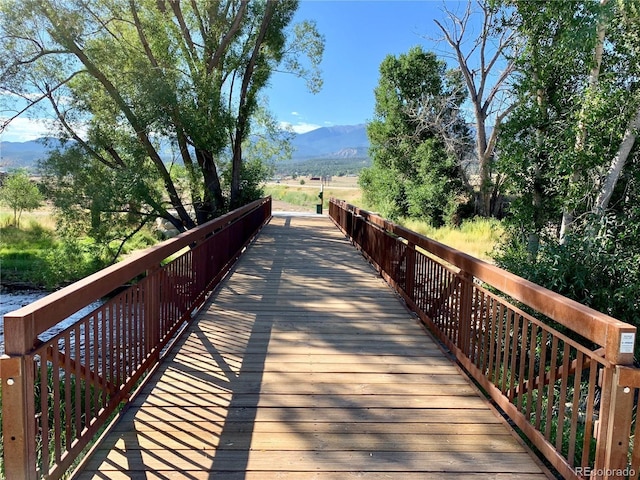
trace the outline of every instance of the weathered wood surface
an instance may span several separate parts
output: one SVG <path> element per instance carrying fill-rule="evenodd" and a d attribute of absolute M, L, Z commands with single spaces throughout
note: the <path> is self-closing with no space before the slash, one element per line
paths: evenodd
<path fill-rule="evenodd" d="M 78 478 L 154 478 L 289 479 L 400 478 L 404 479 L 455 478 L 546 478 L 542 468 L 440 350 L 379 277 L 326 217 L 274 217 L 176 346 L 174 351 L 89 461 Z"/>

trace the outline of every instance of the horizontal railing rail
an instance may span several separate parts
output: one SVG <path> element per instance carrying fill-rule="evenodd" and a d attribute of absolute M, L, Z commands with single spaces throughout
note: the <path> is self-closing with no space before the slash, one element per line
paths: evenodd
<path fill-rule="evenodd" d="M 143 379 L 158 363 L 166 346 L 202 306 L 207 296 L 229 270 L 244 248 L 271 216 L 271 197 L 252 203 L 141 252 L 5 316 L 5 354 L 0 361 L 4 451 L 4 473 L 7 479 L 59 478 L 73 465 L 77 458 L 122 404 L 127 401 Z M 109 298 L 88 315 L 56 331 L 56 326 L 81 309 L 104 297 Z"/>
<path fill-rule="evenodd" d="M 636 327 L 596 311 L 488 263 L 477 259 L 390 222 L 372 213 L 332 198 L 330 202 L 329 215 L 444 345 L 448 348 L 464 368 L 558 472 L 565 478 L 638 478 L 640 463 L 640 442 L 632 442 L 640 430 L 640 422 L 635 423 L 635 404 L 640 386 L 640 369 L 633 368 Z"/>

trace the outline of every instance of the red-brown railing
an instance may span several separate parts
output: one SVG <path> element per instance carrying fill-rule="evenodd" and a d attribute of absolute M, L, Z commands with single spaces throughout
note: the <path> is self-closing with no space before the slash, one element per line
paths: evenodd
<path fill-rule="evenodd" d="M 640 422 L 635 422 L 635 410 L 640 384 L 640 370 L 632 366 L 636 327 L 607 316 L 498 268 L 389 222 L 376 215 L 332 198 L 328 212 L 334 221 L 373 264 L 475 380 L 564 478 L 638 478 L 640 467 L 640 442 L 632 442 L 640 430 Z"/>
<path fill-rule="evenodd" d="M 127 401 L 140 382 L 159 362 L 164 348 L 204 302 L 208 294 L 219 282 L 238 257 L 242 250 L 271 216 L 271 198 L 264 198 L 144 251 L 5 316 L 5 355 L 1 360 L 4 466 L 6 479 L 60 478 L 123 402 Z M 56 333 L 47 334 L 59 323 L 82 308 L 105 296 L 110 298 L 87 316 Z M 186 247 L 186 251 L 165 265 L 161 263 Z"/>

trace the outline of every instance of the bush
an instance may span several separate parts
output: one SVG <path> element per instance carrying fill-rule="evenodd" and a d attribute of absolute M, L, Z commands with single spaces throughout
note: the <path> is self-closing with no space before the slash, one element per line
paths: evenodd
<path fill-rule="evenodd" d="M 543 240 L 537 256 L 533 258 L 528 254 L 524 240 L 519 238 L 512 233 L 494 257 L 500 266 L 518 275 L 620 320 L 640 327 L 640 246 L 637 242 L 640 226 L 625 219 L 610 216 L 597 221 L 593 220 L 573 232 L 562 245 L 556 240 L 547 238 Z"/>

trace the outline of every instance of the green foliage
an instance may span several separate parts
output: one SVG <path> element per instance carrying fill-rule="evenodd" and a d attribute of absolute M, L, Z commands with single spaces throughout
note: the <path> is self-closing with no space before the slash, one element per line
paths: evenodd
<path fill-rule="evenodd" d="M 245 204 L 263 197 L 264 195 L 264 182 L 272 176 L 273 170 L 272 165 L 266 163 L 259 158 L 253 158 L 250 160 L 245 160 L 242 165 L 241 172 L 241 179 L 240 200 L 242 204 Z M 231 171 L 228 167 L 224 173 L 225 183 L 231 185 Z"/>
<path fill-rule="evenodd" d="M 150 0 L 81 2 L 75 0 L 61 3 L 9 0 L 0 4 L 0 62 L 4 69 L 0 86 L 6 93 L 0 103 L 15 98 L 29 98 L 34 91 L 42 92 L 57 116 L 60 136 L 73 141 L 45 161 L 49 191 L 64 214 L 65 228 L 96 237 L 103 246 L 127 239 L 149 219 L 164 218 L 182 231 L 221 214 L 257 194 L 258 179 L 265 171 L 248 149 L 253 136 L 262 134 L 261 118 L 265 101 L 259 97 L 274 70 L 290 72 L 307 80 L 312 92 L 321 88 L 319 64 L 325 43 L 313 22 L 291 23 L 299 3 L 295 0 L 272 2 L 208 2 L 199 0 L 168 5 Z M 260 149 L 287 153 L 286 138 L 267 145 L 257 141 Z M 167 150 L 172 149 L 173 159 L 167 159 Z"/>
<path fill-rule="evenodd" d="M 640 325 L 640 248 L 637 239 L 640 234 L 640 208 L 636 207 L 629 217 L 609 215 L 599 220 L 594 218 L 570 234 L 570 240 L 561 245 L 556 238 L 545 238 L 537 256 L 533 259 L 522 243 L 514 240 L 514 235 L 507 238 L 495 256 L 497 263 L 505 269 L 597 310 L 634 325 Z"/>
<path fill-rule="evenodd" d="M 509 193 L 515 198 L 510 207 L 510 219 L 521 236 L 557 236 L 563 211 L 569 211 L 578 216 L 590 211 L 603 174 L 616 153 L 629 118 L 636 111 L 640 97 L 637 81 L 628 81 L 639 73 L 637 55 L 628 50 L 637 34 L 637 28 L 623 10 L 636 3 L 592 2 L 581 4 L 570 2 L 550 2 L 542 4 L 514 1 L 520 19 L 519 30 L 524 46 L 518 61 L 522 74 L 515 90 L 521 101 L 503 128 L 500 139 L 498 168 L 504 176 Z M 604 25 L 607 42 L 600 69 L 593 70 L 598 27 Z"/>
<path fill-rule="evenodd" d="M 62 237 L 63 230 L 55 231 L 33 222 L 28 226 L 21 229 L 10 226 L 0 227 L 0 235 L 2 242 L 0 248 L 0 264 L 2 268 L 2 283 L 6 285 L 15 284 L 26 284 L 36 288 L 55 289 L 85 277 L 109 265 L 113 260 L 112 253 L 120 249 L 120 242 L 116 241 L 109 249 L 88 239 L 70 235 Z M 148 230 L 143 229 L 132 237 L 126 248 L 119 251 L 120 255 L 156 244 L 158 239 Z"/>
<path fill-rule="evenodd" d="M 414 47 L 407 53 L 397 57 L 390 55 L 385 58 L 380 67 L 380 80 L 375 92 L 375 118 L 368 124 L 367 129 L 371 147 L 372 166 L 363 170 L 360 176 L 360 185 L 363 190 L 365 201 L 375 207 L 383 216 L 394 219 L 404 216 L 421 218 L 437 225 L 452 222 L 465 198 L 460 165 L 462 151 L 454 152 L 448 149 L 442 127 L 423 121 L 430 116 L 428 112 L 437 111 L 443 122 L 449 125 L 448 134 L 466 138 L 469 133 L 459 111 L 464 98 L 460 93 L 460 80 L 458 76 L 445 70 L 445 64 L 432 53 L 423 51 L 420 47 Z"/>
<path fill-rule="evenodd" d="M 22 169 L 8 175 L 0 188 L 0 202 L 13 210 L 13 225 L 19 227 L 21 215 L 23 211 L 30 211 L 39 207 L 45 199 L 36 184 L 31 181 L 27 172 Z"/>

